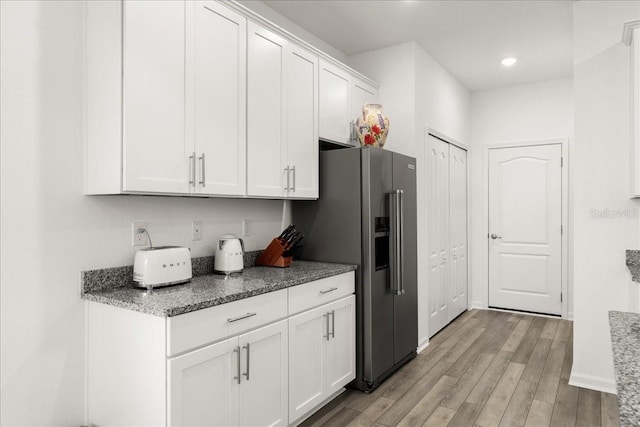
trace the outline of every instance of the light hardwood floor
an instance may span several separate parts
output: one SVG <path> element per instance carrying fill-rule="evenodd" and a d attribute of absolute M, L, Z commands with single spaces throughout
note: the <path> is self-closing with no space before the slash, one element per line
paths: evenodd
<path fill-rule="evenodd" d="M 427 348 L 370 394 L 348 389 L 303 423 L 304 427 L 313 426 L 519 426 L 535 427 L 542 426 L 619 426 L 618 410 L 616 396 L 567 385 L 573 357 L 573 341 L 572 322 L 559 319 L 474 309 L 465 313 L 432 338 Z"/>

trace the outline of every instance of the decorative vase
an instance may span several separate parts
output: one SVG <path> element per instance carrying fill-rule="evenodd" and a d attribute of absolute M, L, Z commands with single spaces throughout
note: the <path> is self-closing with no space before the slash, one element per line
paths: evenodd
<path fill-rule="evenodd" d="M 389 118 L 382 113 L 382 105 L 378 104 L 372 104 L 364 103 L 362 110 L 362 116 L 357 119 L 356 124 L 356 133 L 362 146 L 366 146 L 370 145 L 382 148 L 386 141 L 389 130 Z"/>

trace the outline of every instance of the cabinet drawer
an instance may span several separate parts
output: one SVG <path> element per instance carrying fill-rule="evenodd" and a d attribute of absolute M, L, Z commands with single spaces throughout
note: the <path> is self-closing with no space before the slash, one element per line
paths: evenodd
<path fill-rule="evenodd" d="M 171 356 L 233 335 L 237 335 L 245 331 L 256 328 L 287 316 L 287 289 L 280 290 L 220 305 L 169 318 L 167 322 L 167 355 Z"/>
<path fill-rule="evenodd" d="M 350 272 L 314 281 L 289 288 L 289 316 L 300 312 L 338 299 L 353 294 L 355 287 L 355 272 Z"/>

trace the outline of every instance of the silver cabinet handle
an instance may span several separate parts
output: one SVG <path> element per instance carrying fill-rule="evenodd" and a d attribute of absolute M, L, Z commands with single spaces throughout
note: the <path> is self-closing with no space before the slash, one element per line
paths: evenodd
<path fill-rule="evenodd" d="M 495 240 L 496 239 L 502 239 L 502 237 L 497 235 L 498 234 L 492 233 L 490 237 Z"/>
<path fill-rule="evenodd" d="M 227 319 L 229 323 L 235 322 L 241 320 L 257 315 L 257 313 L 253 312 L 255 313 L 248 313 L 244 315 L 233 318 L 229 318 Z"/>
<path fill-rule="evenodd" d="M 354 142 L 355 140 L 355 123 L 354 121 L 350 121 L 349 125 L 350 127 L 350 133 L 349 140 L 350 142 Z"/>
<path fill-rule="evenodd" d="M 338 290 L 338 288 L 337 287 L 333 287 L 327 290 L 322 290 L 321 289 L 320 294 L 326 294 L 332 292 L 336 290 Z"/>
<path fill-rule="evenodd" d="M 331 314 L 332 321 L 331 324 L 332 325 L 331 330 L 331 337 L 334 338 L 335 338 L 335 310 L 332 310 L 330 314 Z"/>
<path fill-rule="evenodd" d="M 201 172 L 201 179 L 199 183 L 204 187 L 206 186 L 205 181 L 205 153 L 202 153 L 202 156 L 198 158 L 200 160 Z"/>
<path fill-rule="evenodd" d="M 189 183 L 190 185 L 195 187 L 195 160 L 196 154 L 194 151 L 190 157 L 189 155 L 189 166 L 190 170 L 189 173 L 190 179 Z"/>
<path fill-rule="evenodd" d="M 289 191 L 290 181 L 290 169 L 288 165 L 284 170 L 286 173 L 286 186 L 284 189 L 285 191 Z"/>
<path fill-rule="evenodd" d="M 291 169 L 292 173 L 293 173 L 292 186 L 291 191 L 294 192 L 295 192 L 296 186 L 296 168 L 294 165 Z"/>
<path fill-rule="evenodd" d="M 246 377 L 247 382 L 248 381 L 250 380 L 250 343 L 247 343 L 245 347 L 244 345 L 243 348 L 245 348 L 247 352 L 246 357 L 246 373 L 242 374 Z"/>
<path fill-rule="evenodd" d="M 325 313 L 324 315 L 323 313 L 323 318 L 327 319 L 326 320 L 326 328 L 327 334 L 322 336 L 324 339 L 325 337 L 328 342 L 330 338 L 329 327 L 329 321 L 330 321 L 329 317 L 329 313 Z"/>
<path fill-rule="evenodd" d="M 237 354 L 237 375 L 232 379 L 237 380 L 237 384 L 241 384 L 241 370 L 240 351 L 240 347 L 238 346 L 232 351 Z"/>

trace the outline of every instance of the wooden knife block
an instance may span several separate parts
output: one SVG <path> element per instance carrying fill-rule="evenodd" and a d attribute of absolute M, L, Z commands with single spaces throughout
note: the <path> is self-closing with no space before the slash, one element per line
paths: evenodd
<path fill-rule="evenodd" d="M 278 239 L 273 239 L 266 249 L 257 257 L 255 264 L 258 266 L 285 267 L 289 267 L 292 262 L 292 256 L 283 256 L 284 251 L 285 253 L 285 248 L 282 244 Z"/>

